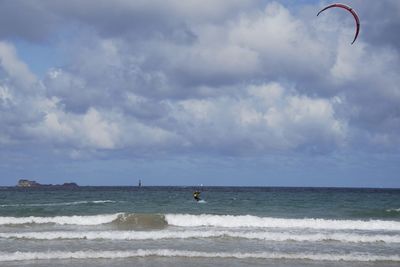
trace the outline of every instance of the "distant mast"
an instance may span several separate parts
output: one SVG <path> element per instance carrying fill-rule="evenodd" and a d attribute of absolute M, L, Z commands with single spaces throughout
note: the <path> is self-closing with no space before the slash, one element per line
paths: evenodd
<path fill-rule="evenodd" d="M 141 187 L 142 186 L 141 179 L 139 179 L 138 186 L 139 187 Z"/>

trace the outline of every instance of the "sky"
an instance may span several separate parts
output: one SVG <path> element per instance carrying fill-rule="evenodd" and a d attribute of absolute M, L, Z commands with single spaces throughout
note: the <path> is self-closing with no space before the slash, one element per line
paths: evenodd
<path fill-rule="evenodd" d="M 15 185 L 19 179 L 29 179 L 44 183 L 76 182 L 80 185 L 136 185 L 141 178 L 143 185 L 318 186 L 347 187 L 400 187 L 400 0 L 367 1 L 363 0 L 343 1 L 357 11 L 362 26 L 358 38 L 352 46 L 356 23 L 350 13 L 342 9 L 329 9 L 317 17 L 318 11 L 331 2 L 323 1 L 207 0 L 68 0 L 2 0 L 0 4 L 0 185 L 7 186 Z"/>

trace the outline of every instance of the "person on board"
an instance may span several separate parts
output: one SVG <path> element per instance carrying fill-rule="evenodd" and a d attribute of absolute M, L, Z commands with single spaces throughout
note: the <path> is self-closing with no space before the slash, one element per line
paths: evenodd
<path fill-rule="evenodd" d="M 193 194 L 193 196 L 196 201 L 200 201 L 201 200 L 200 196 L 200 192 L 199 191 L 195 191 Z"/>

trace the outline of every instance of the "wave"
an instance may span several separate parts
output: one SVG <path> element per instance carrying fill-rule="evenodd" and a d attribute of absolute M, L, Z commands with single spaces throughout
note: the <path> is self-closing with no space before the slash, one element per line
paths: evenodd
<path fill-rule="evenodd" d="M 203 226 L 222 227 L 237 228 L 244 227 L 267 228 L 300 228 L 317 229 L 340 230 L 385 230 L 400 231 L 400 221 L 368 220 L 370 221 L 354 220 L 340 220 L 318 219 L 311 218 L 303 219 L 290 219 L 282 218 L 260 217 L 248 215 L 241 216 L 225 215 L 210 215 L 204 214 L 200 215 L 178 214 L 166 214 L 165 218 L 169 225 L 185 227 L 198 227 Z"/>
<path fill-rule="evenodd" d="M 119 214 L 117 219 L 112 222 L 120 229 L 126 229 L 124 230 L 133 229 L 163 229 L 168 225 L 163 214 Z"/>
<path fill-rule="evenodd" d="M 248 215 L 241 216 L 225 215 L 212 215 L 204 214 L 200 215 L 180 214 L 138 214 L 117 213 L 111 214 L 84 216 L 67 216 L 45 217 L 0 217 L 0 225 L 39 224 L 46 224 L 50 223 L 64 225 L 99 225 L 112 223 L 121 229 L 127 230 L 128 229 L 144 228 L 153 229 L 162 229 L 168 225 L 182 227 L 200 227 L 202 226 L 228 228 L 280 228 L 315 229 L 338 230 L 375 230 L 400 231 L 400 221 L 368 220 L 369 221 L 355 220 L 335 220 L 311 218 L 305 219 L 288 219 L 282 218 L 260 217 Z"/>
<path fill-rule="evenodd" d="M 117 214 L 96 215 L 88 216 L 67 216 L 45 217 L 36 217 L 32 216 L 28 217 L 0 217 L 0 225 L 10 225 L 33 224 L 48 224 L 73 225 L 99 225 L 103 224 L 110 223 L 116 220 L 121 214 L 117 213 Z"/>
<path fill-rule="evenodd" d="M 106 224 L 113 224 L 119 229 L 123 230 L 136 229 L 164 229 L 167 225 L 164 216 L 160 214 L 134 214 L 117 213 L 113 214 L 94 215 L 84 216 L 80 216 L 76 215 L 72 216 L 39 217 L 29 216 L 31 217 L 0 217 L 0 225 L 15 225 L 38 224 L 47 224 L 70 225 L 92 226 Z"/>
<path fill-rule="evenodd" d="M 396 255 L 391 255 L 385 256 L 365 253 L 365 254 L 356 253 L 342 254 L 308 254 L 304 253 L 292 254 L 288 253 L 266 252 L 245 253 L 237 252 L 209 252 L 182 250 L 158 249 L 150 250 L 138 249 L 140 250 L 126 251 L 95 251 L 91 250 L 85 251 L 77 251 L 73 252 L 67 251 L 26 252 L 2 253 L 0 255 L 0 262 L 11 261 L 45 260 L 60 259 L 111 259 L 122 258 L 145 257 L 155 256 L 162 257 L 175 257 L 198 258 L 230 258 L 243 259 L 247 258 L 260 259 L 278 259 L 301 260 L 324 261 L 342 261 L 371 262 L 387 261 L 400 262 L 400 256 Z"/>
<path fill-rule="evenodd" d="M 370 235 L 342 233 L 327 233 L 305 234 L 296 234 L 284 232 L 251 232 L 229 231 L 201 230 L 203 231 L 172 231 L 169 230 L 165 231 L 90 231 L 82 232 L 62 231 L 40 232 L 10 233 L 0 233 L 0 238 L 11 239 L 51 240 L 62 239 L 75 239 L 96 240 L 100 239 L 107 240 L 149 240 L 172 239 L 207 238 L 233 238 L 250 239 L 281 242 L 285 241 L 306 242 L 316 242 L 333 241 L 351 243 L 372 243 L 376 242 L 391 243 L 400 243 L 400 235 Z"/>
<path fill-rule="evenodd" d="M 398 209 L 388 209 L 385 211 L 390 212 L 400 212 L 400 208 L 396 208 Z"/>
<path fill-rule="evenodd" d="M 117 203 L 120 201 L 106 200 L 96 200 L 92 201 L 81 201 L 69 202 L 49 203 L 28 203 L 10 204 L 6 204 L 0 205 L 0 207 L 32 207 L 51 206 L 66 206 L 75 205 L 94 204 L 113 203 Z"/>

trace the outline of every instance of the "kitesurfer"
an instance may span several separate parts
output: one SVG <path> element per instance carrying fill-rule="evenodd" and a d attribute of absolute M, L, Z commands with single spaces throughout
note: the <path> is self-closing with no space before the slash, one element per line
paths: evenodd
<path fill-rule="evenodd" d="M 317 16 L 318 16 L 323 12 L 328 9 L 333 8 L 341 8 L 346 10 L 352 14 L 355 20 L 356 26 L 356 30 L 354 38 L 351 44 L 353 44 L 356 40 L 358 36 L 360 29 L 360 21 L 358 16 L 354 9 L 347 5 L 339 3 L 335 3 L 335 4 L 328 5 L 318 12 Z"/>
<path fill-rule="evenodd" d="M 200 201 L 201 200 L 200 195 L 200 191 L 195 191 L 193 194 L 193 196 L 196 201 Z"/>

